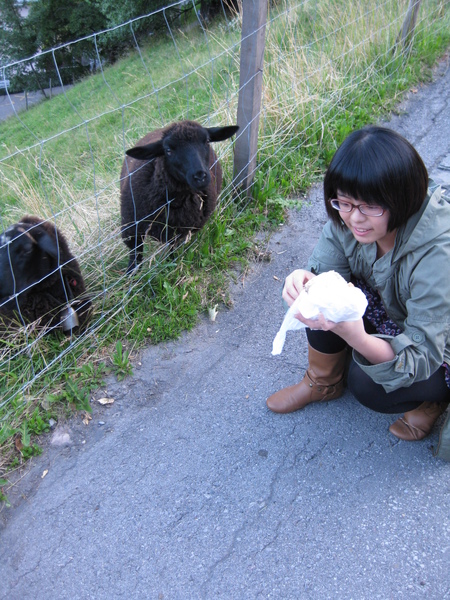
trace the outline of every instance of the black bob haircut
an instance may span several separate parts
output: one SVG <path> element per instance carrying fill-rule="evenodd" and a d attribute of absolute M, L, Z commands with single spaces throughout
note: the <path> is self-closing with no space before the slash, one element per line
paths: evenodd
<path fill-rule="evenodd" d="M 428 172 L 420 156 L 412 145 L 399 134 L 389 129 L 377 126 L 367 126 L 350 134 L 337 150 L 327 170 L 324 181 L 324 199 L 328 216 L 339 226 L 344 226 L 338 212 L 330 206 L 330 200 L 336 199 L 338 191 L 364 203 L 376 205 L 388 210 L 390 215 L 388 230 L 392 231 L 402 225 L 422 207 L 428 188 Z"/>

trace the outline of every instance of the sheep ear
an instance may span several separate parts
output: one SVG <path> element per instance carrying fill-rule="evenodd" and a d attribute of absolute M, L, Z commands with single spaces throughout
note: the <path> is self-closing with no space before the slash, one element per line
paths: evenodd
<path fill-rule="evenodd" d="M 164 155 L 163 141 L 158 141 L 147 145 L 139 146 L 134 147 L 126 151 L 126 154 L 131 157 L 140 160 L 148 160 L 159 157 Z"/>
<path fill-rule="evenodd" d="M 58 246 L 55 238 L 46 232 L 47 231 L 36 228 L 32 231 L 32 235 L 40 249 L 54 258 L 58 258 Z"/>
<path fill-rule="evenodd" d="M 206 128 L 208 132 L 209 136 L 211 142 L 216 142 L 225 140 L 231 137 L 239 130 L 239 126 L 227 126 L 223 127 Z"/>

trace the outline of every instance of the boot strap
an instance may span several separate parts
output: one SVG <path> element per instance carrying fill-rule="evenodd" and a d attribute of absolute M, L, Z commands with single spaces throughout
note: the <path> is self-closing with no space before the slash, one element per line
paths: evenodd
<path fill-rule="evenodd" d="M 412 431 L 413 434 L 415 430 L 417 432 L 418 432 L 421 434 L 426 433 L 425 431 L 413 425 L 407 421 L 402 417 L 398 419 L 398 420 L 404 423 L 406 427 Z"/>
<path fill-rule="evenodd" d="M 325 393 L 326 397 L 329 393 L 334 394 L 337 390 L 339 385 L 342 384 L 343 376 L 339 381 L 334 384 L 327 385 L 321 384 L 316 383 L 311 377 L 308 371 L 306 371 L 306 376 L 309 381 L 308 385 L 311 388 L 315 388 L 316 392 Z"/>

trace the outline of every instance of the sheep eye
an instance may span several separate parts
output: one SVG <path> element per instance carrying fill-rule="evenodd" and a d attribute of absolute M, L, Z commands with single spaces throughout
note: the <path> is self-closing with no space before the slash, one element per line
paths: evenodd
<path fill-rule="evenodd" d="M 167 156 L 170 156 L 172 153 L 173 152 L 171 148 L 166 148 L 165 152 Z"/>
<path fill-rule="evenodd" d="M 29 256 L 32 254 L 33 248 L 30 246 L 26 246 L 19 248 L 18 254 L 25 257 Z"/>

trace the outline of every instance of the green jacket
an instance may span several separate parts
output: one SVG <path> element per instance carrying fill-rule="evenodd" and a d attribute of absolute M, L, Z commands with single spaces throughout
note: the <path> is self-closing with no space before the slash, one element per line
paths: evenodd
<path fill-rule="evenodd" d="M 414 215 L 398 230 L 393 250 L 377 260 L 376 255 L 376 244 L 360 244 L 347 228 L 339 228 L 330 220 L 325 226 L 308 264 L 308 269 L 317 274 L 331 270 L 337 271 L 349 282 L 352 275 L 365 280 L 367 284 L 379 293 L 388 316 L 402 329 L 403 333 L 395 337 L 377 335 L 389 341 L 396 355 L 391 361 L 375 365 L 371 364 L 357 352 L 353 351 L 353 359 L 375 382 L 381 384 L 387 393 L 408 386 L 414 382 L 428 379 L 444 362 L 450 364 L 450 278 L 449 274 L 450 258 L 450 199 L 443 196 L 440 188 L 431 181 L 427 197 L 420 211 Z M 447 418 L 446 429 L 441 436 L 438 455 L 450 461 L 450 422 Z"/>

